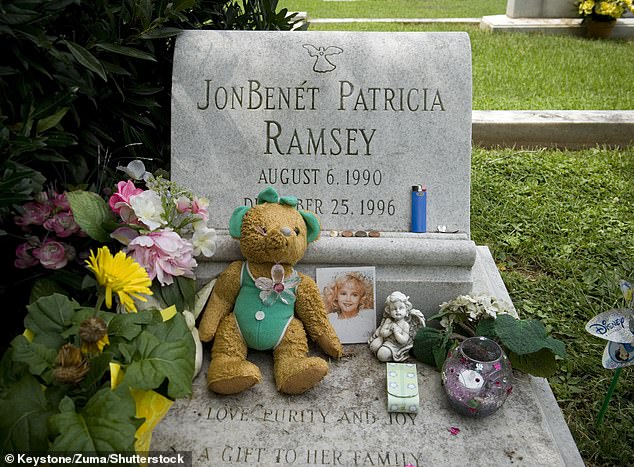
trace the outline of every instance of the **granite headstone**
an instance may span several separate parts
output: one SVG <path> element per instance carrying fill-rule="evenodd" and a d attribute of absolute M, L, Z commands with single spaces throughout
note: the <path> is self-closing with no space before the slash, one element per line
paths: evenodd
<path fill-rule="evenodd" d="M 172 179 L 210 198 L 213 227 L 226 228 L 233 208 L 250 203 L 266 185 L 300 198 L 300 207 L 319 214 L 324 230 L 373 229 L 384 231 L 410 231 L 410 193 L 412 185 L 421 184 L 427 187 L 427 225 L 449 225 L 460 231 L 469 233 L 471 121 L 471 61 L 469 37 L 466 33 L 235 32 L 216 31 L 185 31 L 178 39 L 175 51 L 172 104 Z"/>

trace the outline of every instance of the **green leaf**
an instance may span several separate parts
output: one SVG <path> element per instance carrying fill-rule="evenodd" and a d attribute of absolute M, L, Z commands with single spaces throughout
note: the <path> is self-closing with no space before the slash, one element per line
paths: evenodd
<path fill-rule="evenodd" d="M 182 276 L 175 277 L 175 281 L 178 285 L 181 295 L 183 298 L 183 304 L 184 308 L 179 311 L 189 310 L 193 310 L 194 309 L 196 294 L 196 279 L 187 278 Z"/>
<path fill-rule="evenodd" d="M 19 70 L 16 69 L 8 66 L 0 66 L 0 76 L 10 76 L 12 75 L 19 74 Z"/>
<path fill-rule="evenodd" d="M 57 354 L 57 350 L 38 343 L 28 341 L 24 336 L 21 335 L 14 338 L 12 342 L 13 356 L 14 361 L 27 364 L 31 373 L 35 375 L 42 375 L 44 379 L 49 380 L 49 375 L 45 375 L 46 372 L 54 367 Z"/>
<path fill-rule="evenodd" d="M 165 322 L 161 322 L 149 325 L 130 345 L 134 345 L 133 362 L 127 367 L 124 382 L 133 388 L 142 389 L 156 389 L 162 384 L 164 380 L 168 379 L 167 395 L 171 398 L 185 397 L 191 394 L 191 383 L 194 369 L 195 345 L 191 333 L 182 315 L 178 312 L 173 318 Z"/>
<path fill-rule="evenodd" d="M 107 203 L 94 192 L 82 191 L 74 191 L 67 193 L 67 198 L 70 204 L 75 220 L 82 230 L 93 239 L 104 243 L 111 240 L 109 233 L 103 227 L 104 223 L 109 222 L 113 220 L 113 216 Z"/>
<path fill-rule="evenodd" d="M 114 44 L 108 43 L 97 43 L 95 46 L 98 48 L 114 53 L 127 56 L 144 60 L 152 61 L 157 62 L 156 58 L 151 54 L 131 47 L 122 46 Z"/>
<path fill-rule="evenodd" d="M 140 37 L 143 39 L 162 39 L 172 37 L 177 35 L 181 33 L 183 29 L 171 27 L 162 27 L 164 28 L 154 29 L 144 33 Z"/>
<path fill-rule="evenodd" d="M 69 107 L 63 107 L 53 114 L 49 116 L 38 121 L 37 126 L 37 134 L 41 133 L 56 126 L 62 119 L 65 116 L 69 109 Z"/>
<path fill-rule="evenodd" d="M 192 8 L 195 6 L 196 2 L 195 0 L 178 0 L 173 3 L 173 7 L 172 7 L 174 11 L 179 11 Z"/>
<path fill-rule="evenodd" d="M 151 289 L 156 297 L 157 296 L 164 303 L 168 306 L 172 305 L 176 306 L 177 310 L 182 312 L 184 309 L 184 300 L 182 296 L 177 282 L 175 281 L 171 284 L 162 286 L 158 281 L 154 281 L 151 287 Z"/>
<path fill-rule="evenodd" d="M 34 282 L 31 290 L 29 299 L 29 303 L 33 303 L 39 299 L 43 297 L 51 295 L 57 293 L 62 295 L 66 295 L 66 293 L 62 287 L 55 281 L 51 279 L 47 278 L 41 278 L 43 279 L 38 279 Z"/>
<path fill-rule="evenodd" d="M 196 280 L 180 276 L 176 276 L 172 284 L 163 286 L 158 283 L 153 284 L 152 289 L 155 294 L 168 306 L 175 305 L 178 311 L 193 310 L 195 306 L 196 294 Z"/>
<path fill-rule="evenodd" d="M 35 335 L 34 342 L 40 343 L 52 349 L 57 349 L 65 342 L 61 336 L 62 332 L 72 324 L 72 320 L 75 308 L 79 307 L 78 303 L 63 295 L 55 293 L 55 294 L 40 298 L 32 304 L 27 306 L 28 313 L 25 319 L 25 327 L 31 330 Z"/>
<path fill-rule="evenodd" d="M 518 320 L 509 315 L 500 315 L 495 319 L 495 331 L 502 344 L 511 351 L 519 355 L 531 354 L 539 351 L 542 349 L 549 349 L 555 354 L 563 358 L 566 356 L 565 345 L 564 343 L 547 335 L 545 326 L 539 320 Z"/>
<path fill-rule="evenodd" d="M 196 294 L 195 297 L 195 301 L 194 308 L 191 310 L 195 318 L 197 319 L 205 307 L 214 288 L 215 287 L 216 279 L 214 279 L 206 283 Z"/>
<path fill-rule="evenodd" d="M 53 410 L 48 406 L 45 394 L 38 380 L 30 374 L 26 374 L 15 383 L 10 385 L 0 401 L 0 437 L 0 452 L 20 452 L 25 453 L 46 452 L 48 448 L 48 435 L 47 422 L 50 416 L 54 414 Z"/>
<path fill-rule="evenodd" d="M 442 347 L 445 339 L 444 333 L 434 328 L 424 327 L 419 329 L 414 338 L 412 351 L 416 359 L 431 366 L 436 366 L 436 360 L 434 356 L 434 349 Z"/>
<path fill-rule="evenodd" d="M 39 16 L 39 13 L 36 11 L 19 8 L 18 6 L 9 4 L 4 8 L 3 15 L 2 19 L 4 23 L 12 25 L 24 24 L 34 20 Z"/>
<path fill-rule="evenodd" d="M 56 113 L 60 107 L 66 107 L 76 98 L 78 87 L 73 85 L 64 91 L 55 93 L 50 97 L 42 101 L 34 111 L 33 118 L 37 120 L 50 116 Z"/>
<path fill-rule="evenodd" d="M 64 451 L 87 452 L 115 452 L 134 451 L 134 436 L 137 428 L 143 421 L 135 419 L 135 403 L 128 391 L 114 391 L 105 387 L 94 394 L 83 409 L 77 412 L 71 399 L 66 396 L 60 404 L 61 413 L 50 417 L 50 423 L 53 433 L 57 435 L 54 439 L 50 450 L 54 452 Z"/>
<path fill-rule="evenodd" d="M 89 371 L 81 381 L 78 386 L 83 390 L 92 392 L 92 391 L 103 383 L 103 376 L 109 369 L 109 365 L 112 360 L 113 356 L 111 352 L 104 350 L 104 352 L 95 357 L 90 360 Z"/>
<path fill-rule="evenodd" d="M 433 354 L 435 365 L 438 369 L 441 369 L 447 357 L 448 351 L 447 347 L 446 346 L 442 346 L 440 347 L 435 347 L 433 350 Z"/>
<path fill-rule="evenodd" d="M 556 373 L 557 368 L 555 356 L 551 350 L 547 349 L 543 349 L 534 353 L 519 355 L 513 352 L 508 353 L 509 358 L 514 369 L 539 377 L 549 377 Z"/>
<path fill-rule="evenodd" d="M 46 154 L 40 153 L 35 155 L 35 159 L 42 161 L 51 162 L 68 163 L 68 160 L 63 156 L 55 152 L 56 153 L 50 153 Z M 44 138 L 44 139 L 48 144 L 48 138 Z"/>
<path fill-rule="evenodd" d="M 117 337 L 121 337 L 129 341 L 138 336 L 143 330 L 143 325 L 149 324 L 153 320 L 151 312 L 138 312 L 140 313 L 117 314 L 113 316 L 108 325 L 108 332 L 109 336 Z"/>
<path fill-rule="evenodd" d="M 107 81 L 107 76 L 103 66 L 100 61 L 85 48 L 77 44 L 67 40 L 60 41 L 67 47 L 75 59 L 82 65 L 91 71 L 95 73 L 105 81 Z"/>
<path fill-rule="evenodd" d="M 487 318 L 488 319 L 483 319 L 479 321 L 476 327 L 475 332 L 475 336 L 483 336 L 492 339 L 496 338 L 497 336 L 495 329 L 495 319 Z"/>

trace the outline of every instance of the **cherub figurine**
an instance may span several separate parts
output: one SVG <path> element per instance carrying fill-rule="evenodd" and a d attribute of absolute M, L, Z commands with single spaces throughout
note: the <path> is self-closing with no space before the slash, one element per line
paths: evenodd
<path fill-rule="evenodd" d="M 424 316 L 419 310 L 413 308 L 408 296 L 396 291 L 387 296 L 383 317 L 381 323 L 369 340 L 370 349 L 380 361 L 386 362 L 390 361 L 399 362 L 407 360 L 409 351 L 413 345 L 413 338 L 418 328 L 426 326 Z"/>

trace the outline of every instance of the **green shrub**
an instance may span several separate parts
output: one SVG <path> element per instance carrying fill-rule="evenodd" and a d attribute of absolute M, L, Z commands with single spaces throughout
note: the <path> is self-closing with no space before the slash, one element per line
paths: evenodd
<path fill-rule="evenodd" d="M 13 177 L 8 185 L 15 185 L 15 176 L 32 180 L 40 172 L 59 188 L 81 185 L 99 190 L 111 170 L 124 161 L 134 158 L 144 159 L 151 168 L 168 168 L 169 154 L 170 91 L 174 38 L 181 29 L 291 29 L 294 15 L 287 17 L 287 10 L 276 11 L 278 0 L 245 0 L 241 2 L 222 0 L 200 1 L 193 0 L 151 1 L 128 0 L 88 2 L 79 0 L 2 0 L 0 4 L 0 39 L 3 44 L 3 60 L 0 69 L 0 173 L 4 178 Z M 0 208 L 29 198 L 30 187 L 26 186 L 17 194 L 8 186 L 7 196 L 0 196 Z"/>
<path fill-rule="evenodd" d="M 114 169 L 134 159 L 143 159 L 148 170 L 169 169 L 170 115 L 170 97 L 173 50 L 176 35 L 183 29 L 292 29 L 295 18 L 284 9 L 277 12 L 278 0 L 107 0 L 93 1 L 71 0 L 0 0 L 0 40 L 2 44 L 2 60 L 0 64 L 0 249 L 8 253 L 0 258 L 0 298 L 8 311 L 0 346 L 1 351 L 5 344 L 5 337 L 21 331 L 24 311 L 35 278 L 46 279 L 51 271 L 38 273 L 14 268 L 14 253 L 19 241 L 11 235 L 25 235 L 14 223 L 11 210 L 44 190 L 44 182 L 60 193 L 66 189 L 83 188 L 104 194 L 103 189 L 111 187 L 115 178 Z M 68 278 L 55 270 L 57 284 Z M 82 285 L 72 281 L 68 284 L 74 291 Z"/>

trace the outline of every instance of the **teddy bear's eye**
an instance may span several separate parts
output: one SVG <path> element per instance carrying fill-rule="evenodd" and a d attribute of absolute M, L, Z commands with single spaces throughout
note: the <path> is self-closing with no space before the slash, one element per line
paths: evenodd
<path fill-rule="evenodd" d="M 257 232 L 266 237 L 267 233 L 266 227 L 258 226 L 256 226 L 255 229 Z"/>
<path fill-rule="evenodd" d="M 294 230 L 297 236 L 298 235 L 300 234 L 300 230 L 299 227 L 295 227 Z"/>

